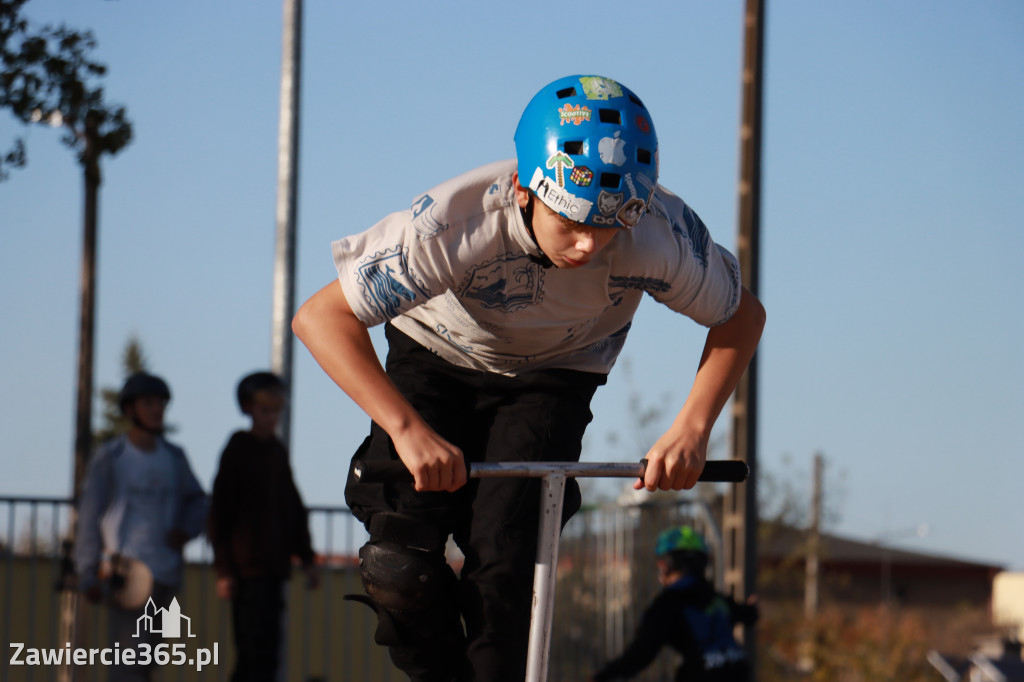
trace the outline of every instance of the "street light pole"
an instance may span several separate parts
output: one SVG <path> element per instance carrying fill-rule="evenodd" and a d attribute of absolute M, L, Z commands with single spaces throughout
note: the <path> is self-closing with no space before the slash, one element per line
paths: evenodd
<path fill-rule="evenodd" d="M 286 382 L 290 395 L 294 395 L 292 371 L 293 345 L 291 322 L 295 312 L 295 287 L 297 192 L 301 80 L 302 28 L 302 0 L 283 0 L 282 60 L 278 149 L 278 173 L 274 283 L 272 319 L 272 370 Z M 279 435 L 285 445 L 289 445 L 291 416 L 290 401 L 285 404 L 279 425 Z"/>

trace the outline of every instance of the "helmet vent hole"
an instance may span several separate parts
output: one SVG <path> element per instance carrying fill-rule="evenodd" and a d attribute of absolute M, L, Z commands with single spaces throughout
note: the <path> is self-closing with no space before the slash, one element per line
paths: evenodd
<path fill-rule="evenodd" d="M 563 150 L 566 154 L 573 155 L 583 155 L 584 151 L 584 146 L 583 141 L 576 140 L 574 141 L 565 141 L 563 144 Z"/>
<path fill-rule="evenodd" d="M 631 101 L 635 104 L 640 107 L 644 107 L 645 108 L 642 102 L 639 98 L 632 94 L 627 95 Z"/>
<path fill-rule="evenodd" d="M 599 120 L 603 123 L 622 124 L 620 111 L 613 109 L 605 109 L 603 108 L 598 110 L 599 116 Z"/>
<path fill-rule="evenodd" d="M 575 86 L 556 91 L 556 97 L 559 99 L 563 99 L 569 97 L 577 96 L 577 92 Z"/>
<path fill-rule="evenodd" d="M 621 175 L 616 173 L 601 173 L 599 184 L 600 187 L 611 189 L 619 189 L 621 182 Z"/>
<path fill-rule="evenodd" d="M 637 149 L 637 161 L 644 164 L 649 165 L 651 164 L 651 151 L 643 149 Z"/>

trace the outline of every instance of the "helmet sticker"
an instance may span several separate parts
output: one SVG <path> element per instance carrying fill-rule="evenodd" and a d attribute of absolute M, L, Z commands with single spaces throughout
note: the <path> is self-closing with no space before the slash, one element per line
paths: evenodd
<path fill-rule="evenodd" d="M 599 141 L 598 150 L 601 161 L 607 164 L 621 166 L 625 164 L 627 159 L 624 149 L 626 142 L 619 137 L 621 131 L 616 131 L 613 137 L 607 137 L 603 138 Z"/>
<path fill-rule="evenodd" d="M 656 187 L 656 184 L 652 182 L 650 178 L 639 172 L 636 177 L 637 180 L 643 187 L 649 191 L 648 197 L 646 202 L 649 208 L 653 200 Z"/>
<path fill-rule="evenodd" d="M 594 100 L 607 100 L 611 97 L 621 97 L 623 94 L 621 86 L 613 80 L 606 78 L 594 76 L 580 77 L 580 81 L 587 99 Z"/>
<path fill-rule="evenodd" d="M 635 122 L 637 127 L 641 132 L 646 133 L 650 133 L 650 124 L 644 116 L 637 114 L 635 118 Z"/>
<path fill-rule="evenodd" d="M 636 198 L 637 194 L 634 182 L 633 181 L 631 173 L 627 173 L 624 178 L 624 181 L 629 191 L 631 198 Z"/>
<path fill-rule="evenodd" d="M 570 175 L 570 180 L 579 187 L 588 187 L 592 183 L 594 176 L 593 170 L 585 166 L 576 166 Z"/>
<path fill-rule="evenodd" d="M 628 189 L 631 198 L 618 212 L 616 216 L 619 223 L 627 227 L 633 227 L 643 215 L 646 210 L 646 201 L 638 197 L 635 184 L 633 180 L 632 173 L 627 173 L 623 179 Z M 643 177 L 641 174 L 637 177 Z"/>
<path fill-rule="evenodd" d="M 615 213 L 622 204 L 624 197 L 623 193 L 612 193 L 602 190 L 598 197 L 598 208 L 601 213 L 607 215 Z"/>
<path fill-rule="evenodd" d="M 645 212 L 645 204 L 643 200 L 638 198 L 632 198 L 620 209 L 616 215 L 618 222 L 627 227 L 634 227 Z"/>
<path fill-rule="evenodd" d="M 559 187 L 565 187 L 564 172 L 565 167 L 574 168 L 574 162 L 570 156 L 562 152 L 557 152 L 548 158 L 546 165 L 547 169 L 555 169 L 556 173 L 556 181 Z"/>
<path fill-rule="evenodd" d="M 624 199 L 624 193 L 610 193 L 602 189 L 597 199 L 597 207 L 600 214 L 593 216 L 592 220 L 595 225 L 617 225 L 615 215 L 622 204 Z"/>
<path fill-rule="evenodd" d="M 564 186 L 555 184 L 545 176 L 542 169 L 537 167 L 531 180 L 529 186 L 545 204 L 553 210 L 557 211 L 578 222 L 584 222 L 587 218 L 593 205 L 591 201 L 577 196 L 565 190 Z"/>
<path fill-rule="evenodd" d="M 572 105 L 568 103 L 558 109 L 560 121 L 560 126 L 564 125 L 568 123 L 578 126 L 585 122 L 590 122 L 592 112 L 590 108 L 584 105 Z"/>
<path fill-rule="evenodd" d="M 652 194 L 653 194 L 655 187 L 650 178 L 641 173 L 637 173 L 636 180 L 646 189 Z"/>

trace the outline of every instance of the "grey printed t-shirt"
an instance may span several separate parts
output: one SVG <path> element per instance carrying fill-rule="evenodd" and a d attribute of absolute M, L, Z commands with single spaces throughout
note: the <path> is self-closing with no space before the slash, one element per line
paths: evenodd
<path fill-rule="evenodd" d="M 443 183 L 415 199 L 410 209 L 390 214 L 367 231 L 335 241 L 331 247 L 341 286 L 356 316 L 370 327 L 391 320 L 397 328 L 454 365 L 509 375 L 554 367 L 607 374 L 616 361 L 643 293 L 708 328 L 728 320 L 739 305 L 741 286 L 739 266 L 733 255 L 713 242 L 702 220 L 680 198 L 658 185 L 648 212 L 632 229 L 622 230 L 584 266 L 574 269 L 545 268 L 534 259 L 541 253 L 529 235 L 514 197 L 515 160 L 489 164 Z"/>

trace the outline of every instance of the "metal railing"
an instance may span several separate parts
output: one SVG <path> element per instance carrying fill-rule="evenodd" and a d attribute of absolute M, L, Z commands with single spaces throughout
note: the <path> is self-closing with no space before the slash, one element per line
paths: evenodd
<path fill-rule="evenodd" d="M 721 585 L 721 534 L 706 506 L 693 500 L 667 495 L 664 501 L 635 505 L 606 505 L 584 508 L 570 521 L 561 535 L 548 680 L 552 682 L 579 680 L 627 645 L 644 609 L 659 589 L 653 560 L 656 535 L 666 527 L 690 522 L 705 533 L 713 552 L 716 581 Z M 297 572 L 288 588 L 284 679 L 311 682 L 391 682 L 406 679 L 391 664 L 386 650 L 372 642 L 377 619 L 368 608 L 342 599 L 345 594 L 362 592 L 356 556 L 368 535 L 346 507 L 310 506 L 310 526 L 316 550 L 322 558 L 320 590 L 306 591 L 302 574 Z M 0 681 L 60 680 L 59 666 L 11 665 L 11 643 L 22 643 L 27 648 L 60 649 L 62 593 L 54 587 L 60 583 L 70 501 L 64 498 L 0 496 L 0 628 L 6 653 L 0 660 Z M 188 545 L 184 584 L 178 596 L 182 614 L 189 616 L 197 637 L 187 647 L 217 648 L 219 662 L 201 671 L 183 665 L 162 670 L 161 680 L 228 680 L 234 665 L 229 606 L 217 598 L 209 545 L 204 541 Z M 105 610 L 78 599 L 76 647 L 107 647 Z M 638 680 L 670 679 L 676 662 L 674 654 L 666 651 Z M 75 680 L 106 680 L 105 668 L 99 665 L 75 671 Z"/>

